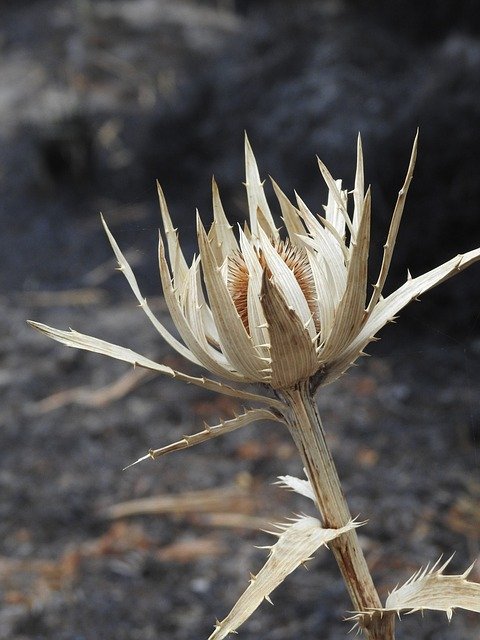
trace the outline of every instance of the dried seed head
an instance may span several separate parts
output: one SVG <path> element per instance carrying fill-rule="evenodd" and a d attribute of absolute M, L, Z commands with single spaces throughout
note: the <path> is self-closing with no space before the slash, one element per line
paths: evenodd
<path fill-rule="evenodd" d="M 288 239 L 272 241 L 272 245 L 285 264 L 292 272 L 305 298 L 313 318 L 318 333 L 320 329 L 319 314 L 317 304 L 317 297 L 313 275 L 306 251 L 302 248 L 293 245 Z M 227 285 L 238 313 L 246 330 L 250 335 L 248 313 L 248 287 L 250 275 L 244 259 L 240 252 L 236 252 L 233 256 L 229 256 L 228 263 Z M 258 260 L 263 270 L 266 270 L 268 276 L 272 275 L 261 249 L 257 249 Z"/>
<path fill-rule="evenodd" d="M 248 312 L 247 295 L 248 291 L 249 273 L 245 260 L 239 251 L 228 257 L 228 266 L 227 285 L 234 304 L 246 330 L 249 332 Z"/>

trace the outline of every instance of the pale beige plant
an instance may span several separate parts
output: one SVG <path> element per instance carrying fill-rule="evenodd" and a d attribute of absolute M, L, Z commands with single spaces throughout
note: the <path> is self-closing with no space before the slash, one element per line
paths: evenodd
<path fill-rule="evenodd" d="M 355 611 L 356 624 L 370 640 L 393 640 L 395 613 L 427 608 L 445 610 L 449 616 L 455 606 L 479 612 L 480 586 L 461 576 L 444 576 L 443 567 L 415 575 L 406 585 L 392 592 L 383 608 L 374 586 L 355 531 L 359 524 L 352 520 L 325 437 L 314 396 L 318 389 L 340 377 L 359 357 L 378 331 L 412 300 L 480 259 L 480 248 L 457 256 L 419 277 L 411 277 L 390 295 L 382 296 L 416 159 L 417 139 L 414 144 L 406 178 L 395 205 L 378 277 L 369 298 L 367 272 L 370 237 L 371 194 L 365 189 L 361 142 L 359 137 L 352 214 L 348 213 L 350 195 L 319 160 L 319 166 L 328 188 L 328 200 L 322 216 L 313 214 L 298 195 L 294 205 L 273 181 L 273 185 L 286 231 L 280 234 L 269 207 L 250 144 L 245 140 L 246 178 L 249 224 L 234 233 L 226 218 L 215 182 L 213 186 L 213 223 L 208 233 L 197 215 L 199 253 L 189 266 L 184 257 L 160 187 L 159 196 L 168 253 L 160 236 L 159 247 L 160 273 L 165 299 L 180 340 L 158 320 L 143 297 L 131 269 L 105 223 L 104 227 L 120 266 L 143 310 L 164 339 L 183 357 L 229 383 L 187 375 L 127 349 L 74 331 L 62 331 L 31 321 L 33 327 L 64 344 L 100 353 L 218 392 L 260 405 L 163 448 L 152 449 L 137 462 L 183 449 L 259 420 L 271 419 L 287 425 L 298 448 L 309 480 L 282 477 L 283 483 L 315 501 L 322 520 L 304 516 L 278 530 L 279 541 L 271 548 L 269 559 L 225 619 L 217 624 L 211 638 L 217 640 L 236 630 L 283 579 L 322 545 L 329 543 L 340 568 Z M 240 388 L 244 384 L 256 386 L 255 390 Z"/>

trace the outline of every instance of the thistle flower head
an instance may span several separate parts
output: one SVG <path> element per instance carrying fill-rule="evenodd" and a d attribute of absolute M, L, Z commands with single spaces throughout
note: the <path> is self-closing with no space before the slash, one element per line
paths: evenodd
<path fill-rule="evenodd" d="M 371 204 L 370 189 L 365 190 L 361 142 L 358 138 L 355 182 L 351 193 L 344 189 L 340 180 L 335 180 L 319 159 L 319 168 L 328 188 L 327 202 L 321 214 L 313 214 L 298 195 L 294 204 L 273 181 L 283 223 L 278 229 L 267 200 L 252 149 L 246 137 L 245 149 L 248 222 L 236 232 L 227 220 L 215 181 L 212 185 L 213 199 L 213 223 L 207 232 L 197 213 L 198 254 L 187 264 L 162 191 L 158 186 L 166 247 L 161 235 L 159 242 L 160 275 L 166 303 L 181 340 L 172 335 L 154 315 L 141 294 L 134 275 L 104 221 L 104 226 L 120 266 L 141 306 L 163 338 L 184 357 L 219 377 L 235 383 L 260 383 L 276 390 L 288 389 L 309 380 L 312 389 L 333 381 L 354 363 L 377 332 L 411 300 L 479 259 L 479 249 L 456 257 L 419 277 L 409 277 L 401 287 L 386 297 L 382 296 L 408 189 L 413 175 L 417 146 L 415 140 L 405 180 L 397 199 L 384 249 L 383 261 L 373 291 L 369 291 L 367 266 L 369 253 Z M 37 329 L 66 344 L 103 353 L 167 373 L 167 369 L 127 350 L 74 332 L 63 332 L 32 322 Z M 225 393 L 226 386 L 210 381 L 210 387 Z M 245 393 L 229 386 L 231 395 L 245 397 Z"/>
<path fill-rule="evenodd" d="M 465 264 L 460 257 L 427 280 L 412 280 L 392 296 L 381 298 L 408 186 L 412 177 L 416 153 L 416 140 L 404 185 L 395 208 L 381 272 L 368 301 L 367 265 L 370 239 L 370 191 L 364 189 L 362 148 L 359 139 L 355 186 L 350 195 L 339 180 L 335 181 L 320 161 L 320 169 L 329 189 L 328 199 L 322 215 L 314 215 L 298 195 L 294 205 L 274 182 L 273 186 L 280 206 L 284 227 L 278 230 L 266 198 L 253 153 L 247 138 L 245 144 L 247 194 L 249 221 L 235 233 L 226 218 L 215 182 L 213 182 L 213 224 L 207 232 L 197 215 L 199 255 L 187 266 L 162 193 L 159 189 L 162 214 L 169 248 L 169 265 L 160 240 L 160 270 L 167 304 L 191 359 L 218 375 L 236 381 L 267 384 L 275 389 L 289 388 L 306 379 L 314 379 L 317 384 L 324 384 L 336 378 L 352 364 L 381 327 L 414 297 Z M 479 253 L 472 253 L 468 260 L 476 259 Z"/>

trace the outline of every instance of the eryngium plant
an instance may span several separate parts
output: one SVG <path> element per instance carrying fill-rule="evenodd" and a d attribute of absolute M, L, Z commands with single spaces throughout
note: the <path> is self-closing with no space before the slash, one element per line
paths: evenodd
<path fill-rule="evenodd" d="M 294 205 L 274 182 L 284 226 L 282 233 L 275 225 L 250 145 L 245 140 L 246 180 L 249 221 L 236 235 L 227 221 L 215 182 L 213 186 L 213 223 L 208 233 L 197 215 L 199 254 L 187 266 L 160 187 L 158 191 L 168 254 L 161 236 L 159 242 L 160 274 L 166 303 L 181 340 L 171 334 L 155 316 L 142 296 L 133 272 L 103 220 L 103 224 L 120 266 L 144 312 L 165 340 L 183 357 L 229 383 L 182 373 L 122 347 L 73 331 L 61 331 L 32 321 L 32 326 L 66 345 L 100 353 L 254 404 L 242 413 L 167 446 L 151 450 L 137 462 L 191 446 L 259 420 L 269 419 L 286 424 L 302 458 L 308 480 L 282 477 L 283 484 L 314 500 L 322 518 L 300 517 L 290 525 L 277 525 L 278 541 L 271 548 L 267 562 L 223 621 L 217 623 L 209 640 L 219 640 L 237 629 L 283 579 L 322 545 L 330 544 L 353 604 L 355 623 L 370 640 L 393 640 L 395 613 L 429 608 L 445 611 L 449 617 L 456 606 L 480 613 L 480 585 L 467 580 L 468 571 L 462 575 L 444 575 L 445 565 L 420 570 L 403 586 L 394 590 L 382 606 L 369 572 L 355 531 L 360 524 L 351 517 L 326 440 L 314 396 L 319 388 L 334 381 L 356 361 L 381 328 L 410 301 L 480 259 L 480 248 L 457 256 L 419 277 L 411 277 L 393 293 L 382 297 L 416 156 L 416 138 L 405 180 L 398 196 L 384 248 L 382 265 L 372 293 L 368 296 L 367 266 L 370 238 L 371 201 L 370 188 L 365 193 L 362 151 L 359 138 L 352 215 L 348 212 L 350 195 L 319 160 L 319 167 L 328 188 L 328 199 L 323 215 L 314 215 L 298 196 Z M 244 389 L 242 385 L 256 385 L 256 391 Z"/>

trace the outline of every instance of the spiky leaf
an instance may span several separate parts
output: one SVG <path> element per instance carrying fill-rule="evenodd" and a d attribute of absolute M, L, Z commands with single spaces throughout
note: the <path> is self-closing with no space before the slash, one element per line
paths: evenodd
<path fill-rule="evenodd" d="M 444 611 L 450 621 L 455 609 L 460 608 L 474 612 L 480 613 L 480 583 L 466 580 L 473 567 L 473 564 L 463 574 L 455 575 L 445 575 L 444 571 L 450 562 L 451 558 L 439 567 L 440 559 L 431 568 L 428 566 L 419 570 L 401 587 L 397 587 L 389 594 L 384 608 L 370 612 L 372 616 L 381 613 L 399 614 L 403 612 L 410 613 L 427 610 Z M 369 615 L 363 612 L 353 617 L 359 620 Z"/>
<path fill-rule="evenodd" d="M 314 492 L 312 487 L 308 479 L 306 480 L 301 479 L 288 475 L 283 476 L 278 476 L 280 481 L 278 484 L 283 487 L 290 489 L 301 495 L 310 499 L 314 502 L 316 501 Z"/>
<path fill-rule="evenodd" d="M 303 516 L 290 525 L 276 525 L 282 533 L 274 533 L 280 538 L 270 549 L 269 556 L 266 563 L 257 575 L 252 577 L 249 585 L 225 619 L 218 623 L 208 640 L 221 640 L 231 633 L 235 632 L 238 627 L 245 622 L 265 599 L 269 600 L 269 594 L 292 572 L 301 564 L 310 558 L 313 553 L 322 545 L 326 545 L 330 541 L 359 525 L 351 520 L 345 527 L 337 529 L 323 529 L 320 522 L 315 518 Z"/>
<path fill-rule="evenodd" d="M 461 608 L 475 612 L 480 613 L 480 583 L 470 582 L 467 578 L 472 569 L 472 565 L 461 575 L 445 575 L 444 571 L 450 561 L 450 559 L 438 568 L 438 561 L 430 570 L 428 566 L 415 574 L 402 586 L 393 590 L 387 599 L 385 610 L 398 612 L 405 611 L 412 612 L 425 609 L 444 611 L 450 620 L 455 608 Z"/>

